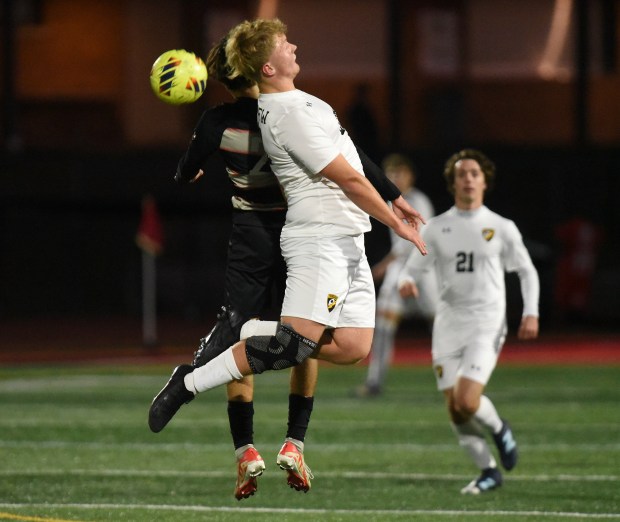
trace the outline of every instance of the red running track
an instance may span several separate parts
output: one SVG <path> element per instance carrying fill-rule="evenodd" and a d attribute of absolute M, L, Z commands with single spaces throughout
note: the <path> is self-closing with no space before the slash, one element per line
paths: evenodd
<path fill-rule="evenodd" d="M 158 326 L 159 342 L 158 347 L 148 348 L 141 345 L 141 321 L 134 319 L 113 318 L 83 319 L 62 319 L 48 317 L 40 319 L 4 322 L 0 323 L 0 365 L 29 364 L 79 363 L 91 361 L 113 364 L 126 362 L 173 364 L 190 361 L 197 346 L 197 340 L 211 329 L 200 322 L 172 321 L 161 320 Z M 501 364 L 530 364 L 534 365 L 563 364 L 620 364 L 620 333 L 589 333 L 578 331 L 568 332 L 545 333 L 537 341 L 521 342 L 510 336 L 504 348 L 500 360 Z M 409 335 L 405 333 L 397 338 L 394 364 L 430 365 L 430 335 Z"/>
<path fill-rule="evenodd" d="M 596 334 L 588 337 L 569 335 L 561 335 L 545 337 L 534 341 L 519 341 L 515 339 L 508 340 L 503 349 L 500 358 L 502 364 L 510 363 L 519 364 L 545 365 L 562 364 L 620 364 L 620 336 Z M 397 339 L 394 361 L 395 364 L 431 364 L 430 343 L 430 339 Z"/>

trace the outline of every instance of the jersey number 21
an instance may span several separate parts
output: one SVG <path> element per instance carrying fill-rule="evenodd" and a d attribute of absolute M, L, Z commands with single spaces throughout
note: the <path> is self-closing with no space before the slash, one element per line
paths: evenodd
<path fill-rule="evenodd" d="M 457 261 L 456 266 L 456 272 L 473 272 L 473 252 L 465 252 L 461 251 L 456 254 Z"/>

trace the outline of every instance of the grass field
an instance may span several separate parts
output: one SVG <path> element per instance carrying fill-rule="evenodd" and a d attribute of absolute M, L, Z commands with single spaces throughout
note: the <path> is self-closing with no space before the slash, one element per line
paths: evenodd
<path fill-rule="evenodd" d="M 284 473 L 275 466 L 275 456 L 285 434 L 288 372 L 270 373 L 257 378 L 255 409 L 255 443 L 268 465 L 255 496 L 239 502 L 234 499 L 235 463 L 228 428 L 223 388 L 204 395 L 182 409 L 165 431 L 155 435 L 148 430 L 146 420 L 149 402 L 168 377 L 169 365 L 76 365 L 66 366 L 0 368 L 0 520 L 55 521 L 274 521 L 499 521 L 620 520 L 620 366 L 535 366 L 499 365 L 487 390 L 502 414 L 512 421 L 522 457 L 516 470 L 505 474 L 505 485 L 496 492 L 476 497 L 463 497 L 458 491 L 477 474 L 455 441 L 430 371 L 424 367 L 398 367 L 391 370 L 388 391 L 382 398 L 362 401 L 352 398 L 351 390 L 361 382 L 366 368 L 322 367 L 313 417 L 306 441 L 306 458 L 315 475 L 312 491 L 304 495 L 287 487 Z"/>

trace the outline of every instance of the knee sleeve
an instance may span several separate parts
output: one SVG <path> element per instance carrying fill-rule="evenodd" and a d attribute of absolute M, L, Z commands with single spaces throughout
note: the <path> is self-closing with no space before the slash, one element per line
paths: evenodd
<path fill-rule="evenodd" d="M 242 315 L 230 306 L 222 306 L 220 312 L 217 316 L 217 322 L 209 334 L 200 340 L 199 349 L 195 352 L 194 357 L 193 366 L 198 367 L 202 366 L 219 355 L 225 350 L 239 340 L 240 332 L 242 326 L 246 321 L 248 317 Z"/>
<path fill-rule="evenodd" d="M 259 374 L 267 370 L 279 370 L 298 365 L 310 356 L 317 348 L 317 343 L 299 334 L 289 325 L 279 323 L 275 336 L 256 336 L 246 339 L 246 353 L 249 365 L 254 374 Z"/>

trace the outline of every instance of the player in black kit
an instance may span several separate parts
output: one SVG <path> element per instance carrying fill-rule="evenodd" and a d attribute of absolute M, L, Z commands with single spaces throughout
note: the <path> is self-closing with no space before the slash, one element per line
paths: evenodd
<path fill-rule="evenodd" d="M 221 81 L 235 100 L 206 110 L 197 124 L 188 148 L 178 164 L 175 180 L 180 183 L 193 183 L 204 175 L 202 168 L 209 157 L 218 151 L 224 161 L 233 189 L 232 231 L 229 243 L 225 280 L 225 302 L 210 333 L 203 339 L 191 365 L 179 365 L 170 379 L 182 379 L 185 374 L 213 359 L 241 338 L 242 327 L 248 320 L 261 317 L 270 306 L 274 288 L 278 307 L 284 292 L 286 268 L 280 252 L 280 233 L 285 221 L 286 205 L 278 181 L 269 168 L 269 161 L 263 149 L 257 118 L 258 89 L 255 83 L 242 77 L 229 80 L 225 52 L 226 37 L 210 51 L 206 63 L 210 77 Z M 287 437 L 277 457 L 277 464 L 287 472 L 287 482 L 292 488 L 305 492 L 310 489 L 313 476 L 303 457 L 303 445 L 312 410 L 319 362 L 311 357 L 291 370 Z M 266 467 L 263 460 L 253 445 L 253 378 L 249 376 L 227 385 L 229 423 L 238 463 L 238 476 L 234 495 L 240 500 L 254 494 L 257 489 L 257 478 Z M 390 201 L 400 197 L 400 192 L 365 154 L 358 150 L 366 175 L 384 199 Z M 159 432 L 165 425 L 159 425 L 151 410 L 148 422 L 152 431 Z"/>

